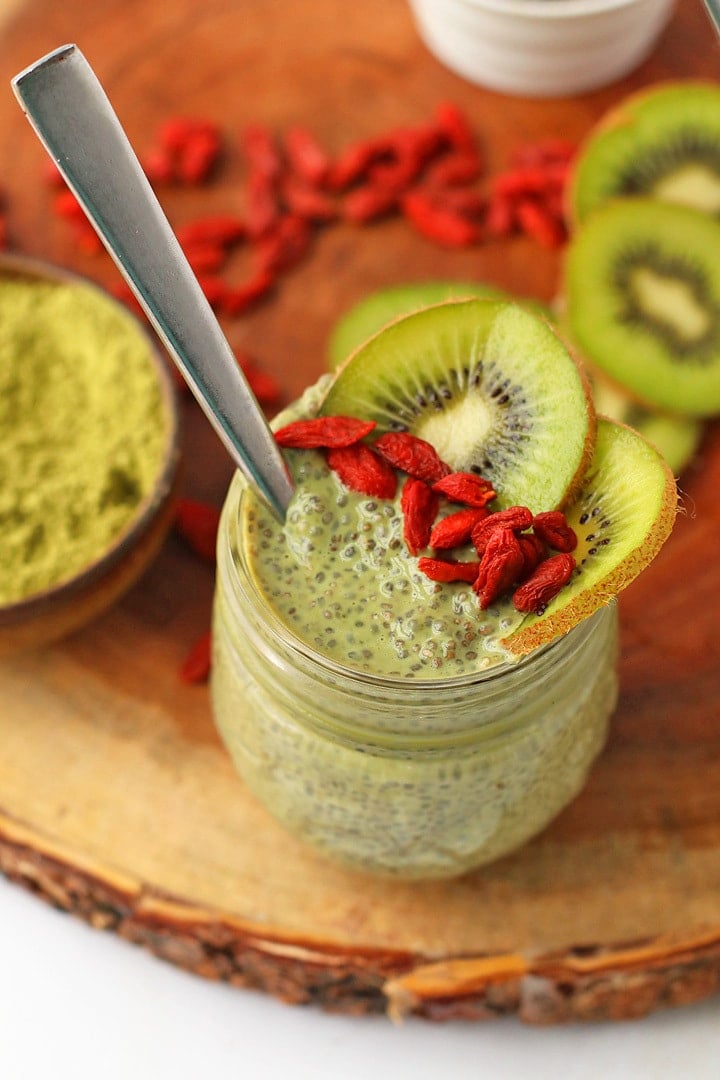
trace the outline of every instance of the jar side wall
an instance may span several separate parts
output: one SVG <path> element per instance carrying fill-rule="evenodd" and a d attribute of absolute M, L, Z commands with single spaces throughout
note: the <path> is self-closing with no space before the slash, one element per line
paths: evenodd
<path fill-rule="evenodd" d="M 517 726 L 505 737 L 436 751 L 387 753 L 339 741 L 300 722 L 291 697 L 273 692 L 272 679 L 263 684 L 256 678 L 259 656 L 238 648 L 238 637 L 226 596 L 220 591 L 216 599 L 212 693 L 217 726 L 236 766 L 249 788 L 289 830 L 336 860 L 377 873 L 406 878 L 450 877 L 509 853 L 545 826 L 580 791 L 590 766 L 605 742 L 609 717 L 616 703 L 616 613 L 614 607 L 602 612 L 584 649 L 575 652 L 569 678 L 551 684 L 549 698 L 534 720 Z"/>

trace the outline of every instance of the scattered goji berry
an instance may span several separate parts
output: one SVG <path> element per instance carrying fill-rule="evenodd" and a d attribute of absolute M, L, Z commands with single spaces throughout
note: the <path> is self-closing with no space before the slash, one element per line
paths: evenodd
<path fill-rule="evenodd" d="M 247 162 L 248 168 L 252 174 L 262 176 L 267 180 L 274 181 L 280 176 L 282 169 L 282 161 L 274 135 L 268 126 L 260 123 L 253 123 L 245 126 L 240 133 L 240 145 Z"/>
<path fill-rule="evenodd" d="M 542 615 L 548 605 L 571 579 L 576 565 L 574 557 L 568 553 L 560 553 L 541 562 L 527 580 L 513 592 L 513 603 L 518 611 Z"/>
<path fill-rule="evenodd" d="M 237 353 L 236 358 L 251 389 L 260 404 L 267 407 L 276 405 L 281 397 L 281 390 L 279 382 L 274 376 L 260 368 L 255 360 L 247 354 Z"/>
<path fill-rule="evenodd" d="M 439 506 L 439 498 L 426 483 L 411 476 L 405 482 L 401 496 L 401 508 L 403 516 L 403 533 L 406 544 L 411 554 L 415 555 L 429 544 L 431 531 Z"/>
<path fill-rule="evenodd" d="M 385 136 L 381 137 L 359 140 L 347 146 L 339 155 L 331 165 L 325 180 L 325 186 L 335 191 L 343 191 L 359 181 L 366 178 L 371 165 L 385 156 L 391 149 L 391 144 L 389 138 Z"/>
<path fill-rule="evenodd" d="M 424 236 L 446 247 L 466 247 L 477 243 L 482 234 L 477 224 L 456 211 L 445 207 L 431 196 L 420 190 L 409 191 L 402 197 L 400 203 L 402 211 L 409 222 Z"/>
<path fill-rule="evenodd" d="M 256 243 L 253 255 L 257 272 L 273 275 L 285 272 L 299 263 L 309 249 L 312 239 L 312 230 L 307 220 L 295 214 L 285 214 L 278 221 L 271 231 Z"/>
<path fill-rule="evenodd" d="M 518 202 L 515 213 L 517 221 L 524 232 L 543 246 L 550 249 L 554 249 L 563 245 L 567 235 L 563 222 L 550 213 L 540 202 L 530 199 L 524 199 Z"/>
<path fill-rule="evenodd" d="M 240 314 L 253 306 L 271 290 L 275 283 L 275 276 L 268 271 L 260 269 L 250 279 L 238 285 L 229 285 L 225 287 L 219 301 L 219 308 L 225 314 L 232 316 Z"/>
<path fill-rule="evenodd" d="M 333 197 L 313 186 L 294 174 L 289 174 L 281 180 L 281 194 L 283 202 L 292 213 L 316 223 L 326 223 L 334 220 L 338 217 L 339 209 Z"/>
<path fill-rule="evenodd" d="M 224 248 L 217 243 L 205 242 L 195 242 L 183 246 L 185 255 L 190 266 L 196 274 L 207 272 L 213 273 L 221 269 L 226 262 L 227 254 Z"/>
<path fill-rule="evenodd" d="M 211 660 L 212 642 L 211 631 L 206 631 L 193 645 L 181 663 L 179 671 L 179 677 L 184 683 L 193 684 L 198 684 L 206 682 L 211 670 Z"/>
<path fill-rule="evenodd" d="M 351 446 L 330 449 L 327 454 L 328 465 L 336 473 L 343 484 L 349 488 L 371 497 L 390 499 L 394 498 L 397 488 L 397 477 L 392 467 L 369 447 L 361 442 Z"/>
<path fill-rule="evenodd" d="M 275 182 L 262 173 L 251 173 L 248 177 L 245 184 L 245 223 L 248 237 L 252 240 L 256 240 L 268 234 L 278 222 L 281 211 Z"/>
<path fill-rule="evenodd" d="M 440 549 L 450 549 L 468 543 L 471 537 L 473 530 L 478 523 L 488 516 L 489 512 L 486 507 L 472 507 L 448 515 L 435 525 L 430 536 L 430 546 Z"/>
<path fill-rule="evenodd" d="M 457 150 L 443 156 L 430 165 L 425 176 L 426 181 L 429 185 L 440 188 L 462 184 L 470 183 L 478 179 L 482 173 L 482 162 L 478 153 L 466 150 Z"/>
<path fill-rule="evenodd" d="M 190 245 L 208 243 L 229 247 L 244 239 L 246 231 L 245 225 L 239 218 L 228 215 L 214 215 L 195 219 L 180 226 L 176 232 L 179 242 L 183 245 Z"/>
<path fill-rule="evenodd" d="M 577 535 L 568 523 L 564 514 L 560 511 L 550 511 L 537 514 L 533 519 L 533 531 L 545 544 L 557 551 L 567 553 L 575 550 L 577 543 Z"/>
<path fill-rule="evenodd" d="M 396 210 L 398 205 L 398 194 L 394 188 L 380 184 L 369 182 L 350 192 L 344 199 L 341 210 L 341 214 L 344 220 L 353 224 L 365 224 L 384 216 Z"/>
<path fill-rule="evenodd" d="M 484 223 L 487 234 L 494 237 L 506 237 L 512 234 L 516 227 L 515 209 L 512 201 L 508 197 L 495 194 L 492 198 L 488 206 L 487 212 Z"/>
<path fill-rule="evenodd" d="M 527 507 L 519 506 L 513 506 L 506 509 L 492 513 L 486 518 L 480 521 L 473 530 L 471 539 L 479 555 L 483 554 L 489 539 L 493 532 L 499 529 L 508 529 L 514 532 L 521 532 L 532 525 L 533 515 Z"/>
<path fill-rule="evenodd" d="M 450 145 L 456 150 L 476 154 L 477 150 L 476 140 L 471 126 L 467 117 L 457 104 L 451 101 L 444 101 L 437 106 L 435 112 L 436 123 Z"/>
<path fill-rule="evenodd" d="M 428 442 L 408 432 L 386 432 L 378 438 L 374 444 L 374 448 L 389 464 L 415 478 L 432 484 L 451 473 L 450 467 L 442 461 L 432 445 Z"/>
<path fill-rule="evenodd" d="M 206 561 L 214 563 L 216 559 L 216 545 L 220 514 L 217 508 L 205 502 L 188 498 L 180 498 L 177 503 L 175 514 L 175 527 L 177 532 L 195 553 Z"/>
<path fill-rule="evenodd" d="M 348 447 L 358 442 L 376 428 L 376 422 L 372 420 L 364 420 L 347 416 L 323 416 L 307 419 L 303 419 L 291 422 L 275 432 L 275 440 L 281 447 L 307 449 Z"/>
<path fill-rule="evenodd" d="M 293 171 L 312 185 L 321 186 L 326 178 L 330 169 L 330 159 L 313 133 L 307 128 L 299 124 L 288 129 L 285 134 L 285 148 L 290 165 Z"/>
<path fill-rule="evenodd" d="M 460 581 L 472 584 L 476 581 L 480 566 L 479 562 L 467 562 L 435 559 L 422 556 L 418 561 L 418 569 L 431 579 L 438 582 L 455 582 Z"/>
<path fill-rule="evenodd" d="M 212 274 L 203 273 L 197 275 L 198 282 L 206 298 L 213 309 L 218 310 L 222 305 L 225 299 L 227 291 L 227 287 L 223 279 Z"/>
<path fill-rule="evenodd" d="M 433 483 L 434 490 L 452 501 L 474 507 L 485 507 L 497 496 L 491 482 L 471 472 L 452 472 Z"/>
<path fill-rule="evenodd" d="M 486 609 L 515 583 L 521 575 L 524 563 L 523 554 L 517 538 L 512 530 L 507 528 L 497 528 L 492 531 L 480 561 L 479 571 L 473 587 L 479 597 L 481 609 Z"/>

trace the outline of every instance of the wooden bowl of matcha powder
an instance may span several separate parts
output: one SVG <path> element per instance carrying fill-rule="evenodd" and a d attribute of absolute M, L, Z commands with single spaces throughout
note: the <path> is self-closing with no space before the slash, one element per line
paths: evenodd
<path fill-rule="evenodd" d="M 0 655 L 45 644 L 81 627 L 120 597 L 137 579 L 157 553 L 172 521 L 174 489 L 179 455 L 178 411 L 168 363 L 138 320 L 100 288 L 65 271 L 18 257 L 0 257 Z"/>

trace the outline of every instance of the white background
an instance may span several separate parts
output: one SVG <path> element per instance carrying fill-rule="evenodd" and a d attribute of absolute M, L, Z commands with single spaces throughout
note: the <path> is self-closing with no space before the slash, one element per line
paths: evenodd
<path fill-rule="evenodd" d="M 516 1080 L 657 1080 L 720 1080 L 720 996 L 694 1007 L 664 1011 L 640 1021 L 542 1028 L 531 1028 L 512 1019 L 479 1023 L 431 1023 L 413 1020 L 396 1027 L 384 1018 L 348 1018 L 325 1014 L 314 1008 L 288 1006 L 256 993 L 209 982 L 184 973 L 108 933 L 93 930 L 0 878 L 0 1080 L 233 1080 L 430 1080 Z"/>

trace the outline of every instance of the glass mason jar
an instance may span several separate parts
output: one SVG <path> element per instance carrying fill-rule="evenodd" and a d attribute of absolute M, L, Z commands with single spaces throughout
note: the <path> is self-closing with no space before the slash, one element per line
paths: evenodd
<path fill-rule="evenodd" d="M 466 676 L 432 680 L 372 677 L 333 662 L 295 637 L 267 606 L 249 573 L 239 523 L 246 482 L 238 475 L 231 485 L 220 526 L 213 636 L 212 698 L 216 725 L 242 779 L 275 818 L 296 835 L 331 857 L 358 869 L 409 879 L 451 877 L 510 853 L 539 831 L 582 789 L 589 767 L 605 743 L 609 718 L 616 702 L 617 613 L 614 603 L 602 609 L 560 639 L 517 663 Z"/>

